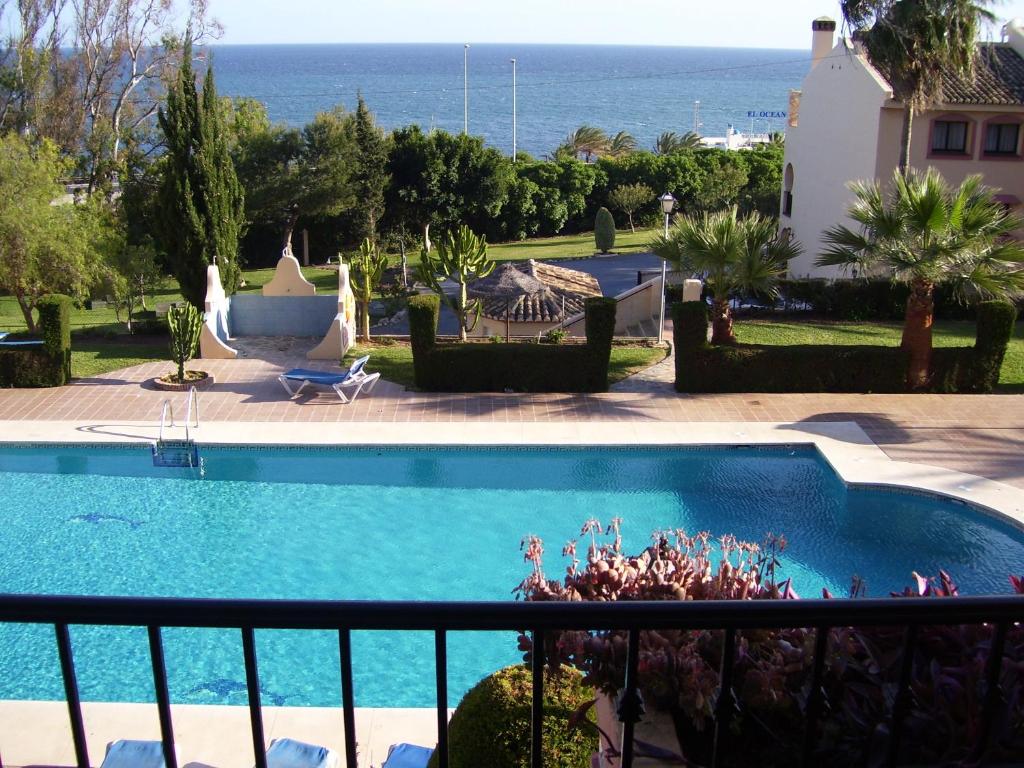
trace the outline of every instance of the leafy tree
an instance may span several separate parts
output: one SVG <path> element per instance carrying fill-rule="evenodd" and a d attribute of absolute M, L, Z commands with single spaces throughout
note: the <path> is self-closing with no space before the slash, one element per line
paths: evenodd
<path fill-rule="evenodd" d="M 418 272 L 418 280 L 431 288 L 452 309 L 459 321 L 460 341 L 467 341 L 467 331 L 471 331 L 479 320 L 482 307 L 479 299 L 470 300 L 468 296 L 468 283 L 489 276 L 497 264 L 488 258 L 486 238 L 477 236 L 469 227 L 462 225 L 456 233 L 450 232 L 438 241 L 432 253 L 424 247 Z M 447 295 L 440 283 L 448 279 L 456 283 L 458 290 L 454 296 Z"/>
<path fill-rule="evenodd" d="M 655 142 L 654 149 L 655 153 L 661 155 L 668 155 L 687 150 L 697 149 L 701 147 L 701 137 L 696 132 L 688 131 L 681 135 L 670 131 L 662 133 L 658 136 Z"/>
<path fill-rule="evenodd" d="M 741 192 L 748 183 L 748 176 L 743 159 L 739 157 L 739 153 L 711 149 L 694 153 L 694 159 L 703 172 L 702 183 L 692 196 L 692 207 L 698 211 L 712 212 L 735 205 Z"/>
<path fill-rule="evenodd" d="M 431 151 L 431 140 L 418 126 L 414 125 L 393 131 L 387 169 L 390 182 L 385 191 L 386 227 L 398 236 L 404 253 L 406 238 L 410 232 L 429 243 L 429 229 L 433 219 L 433 199 L 440 185 L 441 171 L 436 154 Z"/>
<path fill-rule="evenodd" d="M 617 187 L 609 193 L 609 202 L 616 208 L 627 214 L 631 232 L 635 232 L 633 213 L 655 197 L 654 191 L 649 187 L 643 184 L 631 184 Z"/>
<path fill-rule="evenodd" d="M 908 383 L 913 389 L 924 386 L 928 380 L 931 358 L 935 284 L 950 283 L 962 300 L 972 295 L 997 298 L 1018 295 L 1024 287 L 1024 246 L 1011 235 L 1024 225 L 1024 220 L 1008 211 L 993 198 L 993 191 L 983 185 L 981 176 L 972 176 L 953 189 L 935 169 L 929 169 L 925 174 L 895 172 L 891 192 L 886 196 L 877 182 L 857 182 L 850 187 L 856 197 L 847 214 L 860 227 L 857 231 L 840 224 L 826 231 L 824 239 L 829 248 L 816 260 L 819 266 L 856 267 L 862 274 L 891 273 L 894 280 L 910 286 L 901 346 L 909 352 Z"/>
<path fill-rule="evenodd" d="M 668 236 L 658 235 L 652 243 L 650 249 L 658 256 L 671 262 L 675 269 L 691 275 L 702 276 L 712 296 L 712 344 L 735 343 L 729 298 L 739 292 L 770 296 L 777 295 L 776 283 L 785 275 L 788 261 L 800 254 L 800 246 L 792 241 L 778 237 L 776 224 L 772 219 L 755 214 L 740 219 L 736 206 L 729 209 L 694 217 L 679 217 Z"/>
<path fill-rule="evenodd" d="M 882 73 L 892 87 L 895 98 L 903 103 L 904 113 L 899 168 L 904 175 L 909 173 L 913 118 L 915 114 L 933 107 L 941 101 L 943 79 L 950 75 L 971 76 L 974 68 L 977 38 L 982 24 L 995 18 L 985 8 L 991 0 L 844 0 L 841 4 L 844 20 L 863 43 L 872 62 Z"/>
<path fill-rule="evenodd" d="M 195 77 L 191 64 L 191 45 L 187 43 L 176 81 L 168 89 L 166 109 L 159 109 L 158 118 L 167 145 L 158 221 L 159 238 L 177 277 L 183 296 L 196 308 L 202 307 L 205 295 L 207 265 L 214 263 L 219 266 L 225 289 L 232 294 L 241 279 L 237 261 L 238 244 L 244 225 L 244 197 L 229 153 L 224 111 L 216 95 L 212 67 L 207 70 L 201 100 L 196 90 Z"/>
<path fill-rule="evenodd" d="M 615 158 L 622 157 L 632 153 L 637 149 L 637 141 L 632 135 L 625 131 L 621 131 L 609 140 L 607 147 L 604 151 L 605 155 Z"/>
<path fill-rule="evenodd" d="M 67 167 L 54 144 L 44 141 L 33 148 L 19 135 L 0 136 L 0 289 L 16 300 L 29 330 L 35 333 L 37 326 L 33 311 L 40 297 L 57 292 L 84 298 L 100 276 L 101 248 L 108 234 L 108 217 L 95 206 L 52 203 L 64 193 L 59 181 Z"/>
<path fill-rule="evenodd" d="M 571 132 L 561 147 L 556 151 L 556 155 L 575 157 L 582 155 L 588 164 L 596 156 L 606 152 L 610 143 L 608 136 L 602 129 L 588 125 L 584 125 Z"/>
<path fill-rule="evenodd" d="M 353 270 L 353 291 L 360 314 L 360 322 L 359 335 L 360 340 L 366 342 L 370 341 L 370 305 L 375 291 L 387 266 L 387 254 L 378 250 L 376 245 L 368 236 L 362 242 L 357 253 L 353 255 L 350 263 Z"/>
<path fill-rule="evenodd" d="M 747 175 L 747 183 L 740 192 L 738 198 L 741 213 L 757 212 L 769 217 L 778 218 L 779 200 L 782 189 L 784 146 L 780 143 L 757 144 L 750 152 L 737 153 L 744 163 Z"/>
<path fill-rule="evenodd" d="M 603 254 L 609 253 L 614 247 L 616 232 L 616 228 L 613 216 L 607 208 L 602 207 L 598 211 L 595 219 L 594 232 L 596 248 Z"/>
<path fill-rule="evenodd" d="M 375 125 L 373 117 L 360 93 L 354 122 L 355 142 L 357 153 L 353 177 L 355 234 L 359 239 L 369 238 L 375 242 L 384 212 L 384 193 L 388 182 L 387 171 L 388 152 L 383 132 Z"/>
<path fill-rule="evenodd" d="M 107 257 L 106 264 L 108 271 L 107 282 L 115 303 L 115 310 L 119 315 L 122 309 L 126 312 L 126 323 L 129 334 L 133 333 L 133 317 L 136 311 L 145 308 L 145 296 L 157 287 L 163 276 L 156 259 L 156 255 L 151 243 L 132 245 L 122 241 Z"/>

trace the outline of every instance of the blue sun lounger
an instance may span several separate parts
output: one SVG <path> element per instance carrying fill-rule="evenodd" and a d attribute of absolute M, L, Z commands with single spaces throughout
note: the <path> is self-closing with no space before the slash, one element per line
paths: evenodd
<path fill-rule="evenodd" d="M 273 740 L 266 754 L 268 768 L 340 768 L 340 759 L 339 754 L 330 749 L 286 738 Z M 143 741 L 121 740 L 109 745 L 101 768 L 165 768 L 162 745 L 160 741 Z"/>
<path fill-rule="evenodd" d="M 403 743 L 390 746 L 387 758 L 380 768 L 426 768 L 434 750 L 429 748 Z"/>
<path fill-rule="evenodd" d="M 308 384 L 331 388 L 336 392 L 343 403 L 353 402 L 363 390 L 370 392 L 380 377 L 379 373 L 369 374 L 365 373 L 365 366 L 369 359 L 368 355 L 356 360 L 348 370 L 336 373 L 317 370 L 296 368 L 288 371 L 277 378 L 290 397 L 296 395 Z M 352 389 L 351 394 L 346 395 L 344 389 Z M 293 389 L 288 383 L 300 385 Z"/>

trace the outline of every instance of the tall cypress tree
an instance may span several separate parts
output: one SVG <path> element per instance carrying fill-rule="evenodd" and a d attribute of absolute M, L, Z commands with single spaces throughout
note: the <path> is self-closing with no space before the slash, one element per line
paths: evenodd
<path fill-rule="evenodd" d="M 355 237 L 361 241 L 368 238 L 376 244 L 379 226 L 384 213 L 384 194 L 388 181 L 387 167 L 388 161 L 388 152 L 383 132 L 377 126 L 360 93 L 355 118 L 355 134 L 357 150 L 357 166 L 353 177 L 355 196 L 353 216 Z"/>
<path fill-rule="evenodd" d="M 244 225 L 244 198 L 227 148 L 224 115 L 217 100 L 211 67 L 207 70 L 201 102 L 197 93 L 190 42 L 186 41 L 177 79 L 168 91 L 166 107 L 159 110 L 158 119 L 166 144 L 157 228 L 161 243 L 168 256 L 185 299 L 202 310 L 205 296 L 207 266 L 216 261 L 227 293 L 233 293 L 239 285 L 238 244 Z"/>

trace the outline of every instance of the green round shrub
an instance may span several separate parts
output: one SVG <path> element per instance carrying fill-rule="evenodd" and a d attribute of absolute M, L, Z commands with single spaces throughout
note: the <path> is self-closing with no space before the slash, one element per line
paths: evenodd
<path fill-rule="evenodd" d="M 483 679 L 467 693 L 452 716 L 449 729 L 450 768 L 528 768 L 530 761 L 532 682 L 530 669 L 525 665 L 515 665 L 498 671 Z M 544 672 L 544 717 L 542 737 L 545 768 L 586 768 L 599 745 L 594 728 L 570 728 L 569 719 L 578 707 L 594 698 L 593 690 L 584 686 L 579 672 L 563 666 L 558 673 Z M 429 768 L 438 768 L 437 752 L 430 760 Z"/>
<path fill-rule="evenodd" d="M 596 214 L 595 223 L 595 243 L 598 250 L 603 254 L 608 253 L 614 248 L 616 235 L 616 231 L 614 219 L 610 211 L 606 208 L 602 206 Z"/>

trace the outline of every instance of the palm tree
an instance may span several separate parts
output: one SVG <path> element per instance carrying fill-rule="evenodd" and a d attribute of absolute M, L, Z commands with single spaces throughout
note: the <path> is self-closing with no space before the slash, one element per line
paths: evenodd
<path fill-rule="evenodd" d="M 692 131 L 688 131 L 681 135 L 670 131 L 659 135 L 655 142 L 655 153 L 661 155 L 668 155 L 681 151 L 699 148 L 701 145 L 701 137 L 696 133 Z"/>
<path fill-rule="evenodd" d="M 637 150 L 637 141 L 632 135 L 625 131 L 621 131 L 611 138 L 604 152 L 608 157 L 617 158 L 630 154 Z"/>
<path fill-rule="evenodd" d="M 593 157 L 607 150 L 609 143 L 608 136 L 602 129 L 588 125 L 582 125 L 570 134 L 566 139 L 563 145 L 575 156 L 583 155 L 586 162 L 590 163 Z"/>
<path fill-rule="evenodd" d="M 856 199 L 847 213 L 859 227 L 858 232 L 840 224 L 825 232 L 824 241 L 830 246 L 817 260 L 817 265 L 855 268 L 862 274 L 891 273 L 893 280 L 910 285 L 901 346 L 909 352 L 908 386 L 918 389 L 927 383 L 931 359 L 934 288 L 937 283 L 950 283 L 961 301 L 973 295 L 986 298 L 1011 296 L 1024 289 L 1024 246 L 1011 235 L 1024 224 L 1024 220 L 1008 211 L 994 199 L 992 190 L 983 185 L 981 176 L 970 176 L 954 190 L 934 168 L 923 174 L 912 172 L 906 177 L 896 170 L 888 199 L 877 182 L 858 182 L 850 185 Z"/>
<path fill-rule="evenodd" d="M 673 263 L 675 269 L 703 278 L 712 296 L 712 344 L 735 343 L 729 298 L 739 292 L 771 297 L 777 296 L 777 282 L 785 275 L 788 262 L 800 254 L 801 248 L 797 242 L 778 237 L 777 225 L 774 220 L 756 213 L 740 219 L 736 207 L 696 217 L 680 217 L 667 237 L 659 236 L 652 242 L 651 249 L 656 255 Z"/>
<path fill-rule="evenodd" d="M 904 110 L 899 169 L 904 176 L 909 172 L 913 117 L 917 113 L 936 106 L 941 101 L 943 77 L 950 74 L 966 77 L 973 75 L 977 38 L 982 24 L 995 18 L 986 8 L 991 0 L 842 0 L 842 15 L 857 39 L 863 42 L 872 64 L 878 68 L 892 86 L 894 97 L 903 103 Z"/>

